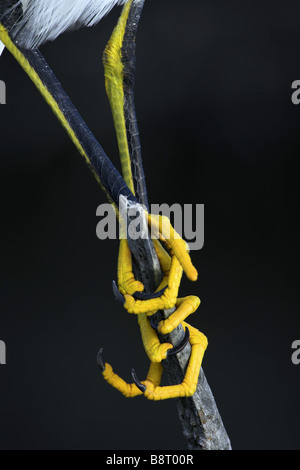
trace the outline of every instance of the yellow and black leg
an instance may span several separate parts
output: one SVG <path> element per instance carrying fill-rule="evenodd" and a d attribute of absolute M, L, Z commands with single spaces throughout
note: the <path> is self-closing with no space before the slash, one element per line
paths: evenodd
<path fill-rule="evenodd" d="M 0 39 L 35 85 L 66 131 L 79 152 L 82 156 L 98 182 L 106 194 L 107 198 L 113 205 L 117 212 L 120 195 L 134 202 L 138 202 L 133 193 L 125 183 L 121 175 L 113 165 L 101 146 L 88 127 L 73 104 L 39 50 L 26 50 L 21 48 L 13 41 L 5 24 L 0 22 Z"/>
<path fill-rule="evenodd" d="M 184 322 L 185 318 L 196 310 L 200 302 L 195 296 L 179 300 L 178 293 L 183 270 L 191 281 L 197 280 L 197 272 L 192 263 L 185 243 L 172 228 L 168 219 L 147 214 L 149 228 L 156 233 L 155 247 L 164 275 L 162 283 L 155 294 L 148 295 L 143 292 L 143 285 L 134 278 L 130 253 L 126 240 L 121 244 L 120 251 L 118 276 L 119 285 L 118 294 L 129 312 L 138 316 L 143 342 L 151 363 L 147 379 L 141 384 L 134 373 L 134 383 L 128 384 L 115 374 L 109 365 L 103 363 L 101 353 L 97 358 L 104 377 L 109 383 L 127 396 L 135 396 L 143 394 L 149 399 L 157 400 L 193 394 L 196 386 L 203 356 L 207 343 L 206 338 L 197 330 Z M 15 58 L 33 82 L 61 123 L 117 211 L 120 196 L 136 203 L 141 202 L 147 209 L 148 203 L 134 103 L 133 90 L 135 62 L 135 36 L 144 0 L 129 0 L 124 7 L 120 20 L 106 49 L 104 56 L 106 87 L 112 109 L 120 152 L 124 180 L 115 168 L 81 117 L 40 52 L 36 50 L 27 51 L 20 48 L 10 36 L 7 21 L 0 21 L 0 39 Z M 157 326 L 157 331 L 163 334 L 170 332 L 180 324 L 186 329 L 185 343 L 189 339 L 192 351 L 185 378 L 182 384 L 168 387 L 160 387 L 163 368 L 162 361 L 170 355 L 179 351 L 170 344 L 160 344 L 158 336 L 149 319 L 158 309 L 168 309 L 176 306 L 176 312 Z M 170 256 L 163 248 L 161 243 L 165 244 Z"/>
<path fill-rule="evenodd" d="M 103 56 L 106 89 L 112 112 L 118 143 L 123 175 L 125 182 L 130 189 L 136 196 L 140 204 L 148 209 L 148 203 L 146 186 L 142 160 L 140 140 L 135 108 L 134 95 L 135 59 L 136 36 L 139 22 L 144 4 L 144 0 L 129 0 L 124 6 L 118 23 L 105 49 Z"/>
<path fill-rule="evenodd" d="M 150 400 L 159 400 L 181 396 L 191 396 L 196 388 L 203 356 L 207 343 L 205 336 L 184 322 L 187 317 L 196 311 L 200 304 L 200 300 L 194 296 L 178 299 L 178 294 L 183 272 L 193 281 L 197 280 L 198 274 L 192 263 L 187 245 L 175 231 L 167 218 L 146 213 L 149 230 L 154 240 L 154 246 L 163 274 L 163 280 L 154 294 L 145 294 L 143 284 L 136 279 L 133 272 L 132 256 L 126 239 L 121 239 L 118 262 L 118 286 L 114 283 L 115 295 L 129 313 L 137 315 L 144 347 L 151 363 L 147 379 L 141 383 L 133 370 L 133 383 L 127 383 L 116 374 L 110 365 L 103 362 L 101 350 L 98 357 L 98 363 L 106 381 L 127 397 L 133 397 L 143 394 Z M 119 21 L 104 52 L 105 84 L 112 112 L 118 143 L 123 176 L 126 183 L 139 202 L 148 209 L 147 194 L 143 169 L 140 142 L 134 104 L 135 38 L 144 0 L 129 0 L 123 8 Z M 166 387 L 160 387 L 163 369 L 162 362 L 170 356 L 179 353 L 186 345 L 188 341 L 191 345 L 192 351 L 184 382 L 178 385 Z M 182 344 L 175 348 L 169 343 L 161 343 L 157 334 L 169 334 L 182 323 L 185 330 L 185 336 Z M 150 318 L 160 310 L 168 310 L 175 307 L 175 311 L 168 319 L 155 326 Z"/>

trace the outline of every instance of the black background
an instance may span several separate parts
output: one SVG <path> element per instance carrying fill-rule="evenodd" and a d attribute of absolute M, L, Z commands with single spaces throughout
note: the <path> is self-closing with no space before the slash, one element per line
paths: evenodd
<path fill-rule="evenodd" d="M 291 103 L 291 83 L 300 78 L 300 50 L 299 4 L 296 0 L 264 2 L 151 0 L 146 3 L 138 38 L 137 58 L 136 99 L 150 203 L 205 203 L 205 248 L 191 254 L 199 273 L 199 281 L 195 286 L 184 280 L 181 293 L 200 295 L 203 305 L 189 321 L 209 337 L 209 347 L 204 362 L 204 369 L 235 449 L 299 449 L 299 389 L 300 367 L 291 363 L 292 341 L 300 339 L 298 297 L 298 177 L 300 108 Z M 7 105 L 0 107 L 1 283 L 0 312 L 0 338 L 7 344 L 7 366 L 0 366 L 0 448 L 5 449 L 184 449 L 186 445 L 178 419 L 175 401 L 155 403 L 143 399 L 127 400 L 104 382 L 96 366 L 96 352 L 103 345 L 105 359 L 128 381 L 133 366 L 141 379 L 147 374 L 148 361 L 142 346 L 137 321 L 114 302 L 110 284 L 116 277 L 118 241 L 99 241 L 96 237 L 96 207 L 107 201 L 80 156 L 26 75 L 6 50 L 0 60 L 0 78 L 7 84 Z M 110 110 L 105 93 L 101 55 L 120 11 L 116 9 L 96 27 L 67 35 L 42 47 L 42 52 L 110 158 L 118 166 L 118 153 Z"/>

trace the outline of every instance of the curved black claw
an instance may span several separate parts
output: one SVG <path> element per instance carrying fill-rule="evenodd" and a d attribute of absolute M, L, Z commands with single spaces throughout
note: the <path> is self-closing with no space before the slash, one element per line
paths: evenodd
<path fill-rule="evenodd" d="M 168 286 L 165 287 L 159 291 L 153 294 L 149 294 L 142 292 L 137 292 L 133 294 L 133 297 L 137 300 L 142 300 L 142 301 L 155 299 L 161 297 L 164 293 L 166 290 Z"/>
<path fill-rule="evenodd" d="M 122 304 L 123 306 L 125 302 L 125 299 L 123 295 L 121 294 L 115 281 L 113 281 L 112 286 L 114 295 L 116 300 Z"/>
<path fill-rule="evenodd" d="M 190 333 L 188 328 L 186 328 L 185 332 L 185 336 L 182 342 L 178 347 L 174 347 L 173 349 L 169 349 L 167 352 L 167 357 L 169 357 L 175 355 L 179 353 L 185 348 L 189 341 L 190 337 Z"/>
<path fill-rule="evenodd" d="M 103 372 L 105 371 L 105 365 L 102 357 L 103 349 L 104 348 L 101 348 L 98 353 L 97 358 L 97 363 L 102 373 Z"/>
<path fill-rule="evenodd" d="M 134 369 L 132 369 L 132 376 L 135 384 L 142 393 L 145 393 L 147 389 L 147 387 L 141 383 L 137 377 L 136 373 Z"/>

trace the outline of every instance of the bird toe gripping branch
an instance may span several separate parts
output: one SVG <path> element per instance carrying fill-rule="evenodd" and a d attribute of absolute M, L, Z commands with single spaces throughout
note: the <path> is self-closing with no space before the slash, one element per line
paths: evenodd
<path fill-rule="evenodd" d="M 154 245 L 164 276 L 157 290 L 162 295 L 145 295 L 144 300 L 136 299 L 144 289 L 143 285 L 135 279 L 133 272 L 132 256 L 126 239 L 121 239 L 118 264 L 118 291 L 114 288 L 117 299 L 121 301 L 124 307 L 129 313 L 137 315 L 144 347 L 151 363 L 147 379 L 140 383 L 134 371 L 132 373 L 134 383 L 130 384 L 121 379 L 113 370 L 109 364 L 104 364 L 101 350 L 98 357 L 98 362 L 105 380 L 127 397 L 135 397 L 142 394 L 150 400 L 160 400 L 194 395 L 197 385 L 203 356 L 207 346 L 207 338 L 196 329 L 184 322 L 188 316 L 196 311 L 200 304 L 200 298 L 193 296 L 179 299 L 178 294 L 183 272 L 183 264 L 188 277 L 195 280 L 197 276 L 197 272 L 193 266 L 184 241 L 179 237 L 171 226 L 168 218 L 148 216 L 149 221 L 155 220 L 159 229 L 159 238 L 164 240 L 167 250 L 162 245 L 159 240 L 154 239 Z M 178 353 L 186 346 L 187 342 L 190 342 L 192 349 L 191 355 L 185 378 L 181 384 L 167 387 L 160 387 L 161 379 L 163 370 L 162 361 Z M 182 343 L 176 349 L 171 343 L 161 343 L 157 333 L 167 334 L 176 329 L 181 324 L 185 330 L 185 336 Z M 175 307 L 175 312 L 167 319 L 162 321 L 157 325 L 152 323 L 151 318 L 159 310 L 169 310 Z M 172 236 L 167 239 L 162 236 L 171 228 Z"/>
<path fill-rule="evenodd" d="M 0 39 L 16 59 L 35 84 L 64 127 L 118 213 L 120 195 L 129 201 L 142 204 L 147 208 L 148 203 L 134 103 L 135 38 L 144 0 L 90 2 L 90 6 L 106 4 L 107 10 L 117 3 L 125 3 L 119 22 L 105 50 L 104 57 L 106 88 L 112 111 L 118 141 L 123 177 L 119 174 L 74 107 L 38 49 L 30 48 L 40 44 L 47 39 L 52 39 L 60 33 L 49 30 L 43 37 L 37 30 L 38 20 L 42 21 L 43 2 L 16 2 L 7 0 L 7 9 L 0 8 Z M 118 267 L 118 287 L 114 286 L 115 293 L 129 313 L 137 316 L 143 343 L 151 364 L 146 380 L 141 383 L 133 370 L 133 383 L 127 383 L 116 374 L 110 365 L 103 362 L 101 349 L 98 356 L 98 363 L 107 382 L 128 397 L 143 395 L 150 400 L 161 400 L 171 398 L 192 396 L 196 390 L 203 356 L 207 346 L 207 338 L 195 328 L 185 322 L 186 318 L 197 310 L 200 304 L 199 298 L 194 296 L 177 298 L 183 273 L 192 281 L 196 281 L 198 274 L 191 261 L 187 245 L 176 233 L 167 218 L 144 213 L 151 233 L 155 233 L 154 249 L 164 276 L 155 293 L 144 293 L 144 286 L 134 275 L 131 251 L 127 239 L 120 240 Z M 191 354 L 183 382 L 179 384 L 164 387 L 160 386 L 163 369 L 163 361 L 169 357 L 178 354 L 189 342 L 191 346 Z M 183 342 L 176 347 L 169 343 L 160 343 L 159 335 L 171 334 L 180 324 L 185 331 Z M 157 324 L 152 320 L 157 311 L 175 309 L 170 316 Z M 55 1 L 48 2 L 46 7 L 58 13 L 55 9 Z M 75 1 L 73 7 L 84 8 L 81 2 Z M 81 15 L 83 25 L 89 23 Z"/>
<path fill-rule="evenodd" d="M 0 54 L 5 46 L 33 82 L 66 131 L 119 216 L 122 198 L 132 205 L 139 205 L 145 209 L 144 224 L 157 232 L 155 240 L 121 240 L 118 267 L 118 286 L 114 281 L 113 288 L 115 296 L 132 316 L 137 315 L 143 342 L 151 363 L 146 380 L 141 382 L 133 369 L 133 383 L 128 384 L 114 373 L 110 365 L 104 363 L 101 349 L 98 355 L 98 363 L 105 379 L 128 397 L 143 395 L 152 400 L 181 397 L 177 401 L 178 413 L 190 449 L 221 450 L 231 450 L 231 445 L 213 396 L 201 366 L 207 340 L 200 332 L 184 321 L 199 308 L 200 300 L 194 296 L 177 298 L 183 271 L 191 281 L 197 280 L 197 270 L 193 267 L 185 242 L 176 236 L 169 220 L 161 217 L 150 215 L 134 100 L 134 90 L 136 34 L 145 0 L 31 0 L 0 0 Z M 112 111 L 121 158 L 122 174 L 117 170 L 74 106 L 41 53 L 38 47 L 48 40 L 55 40 L 63 31 L 73 30 L 80 26 L 93 26 L 116 4 L 124 5 L 119 22 L 105 50 L 104 57 L 106 88 Z M 160 387 L 163 368 L 167 372 L 171 384 L 178 383 L 167 387 Z"/>
<path fill-rule="evenodd" d="M 166 217 L 152 215 L 144 212 L 151 234 L 155 234 L 154 246 L 163 274 L 163 278 L 155 294 L 143 294 L 144 285 L 134 277 L 131 251 L 127 239 L 121 239 L 120 244 L 118 264 L 118 293 L 114 285 L 115 296 L 122 302 L 124 307 L 130 314 L 137 315 L 144 347 L 151 363 L 147 378 L 144 382 L 139 381 L 134 370 L 132 371 L 133 383 L 127 383 L 115 373 L 109 364 L 104 364 L 101 350 L 98 356 L 98 362 L 104 378 L 112 386 L 128 397 L 134 397 L 143 394 L 147 398 L 153 400 L 161 400 L 169 398 L 193 396 L 196 389 L 204 353 L 207 347 L 207 338 L 196 329 L 185 323 L 185 319 L 197 310 L 201 300 L 193 295 L 179 300 L 178 295 L 183 271 L 191 281 L 197 281 L 198 274 L 191 261 L 186 244 L 175 231 Z M 129 141 L 138 136 L 137 129 L 133 132 L 126 128 L 126 121 L 135 122 L 134 102 L 129 100 L 133 95 L 134 57 L 133 46 L 138 23 L 137 18 L 140 14 L 144 2 L 129 1 L 124 7 L 119 21 L 105 50 L 104 57 L 106 88 L 113 115 L 119 148 L 124 180 L 141 203 L 147 204 L 145 197 L 146 193 L 141 154 L 132 150 L 140 149 L 139 142 L 130 149 Z M 191 354 L 185 377 L 181 384 L 165 387 L 160 387 L 163 369 L 162 362 L 170 356 L 179 353 L 186 345 L 188 341 L 191 345 Z M 175 348 L 171 343 L 160 343 L 158 333 L 169 334 L 180 325 L 184 326 L 185 334 L 182 344 Z M 171 316 L 154 326 L 151 317 L 161 310 L 169 310 L 175 308 Z M 139 173 L 133 173 L 133 169 L 139 169 Z M 132 112 L 126 115 L 130 107 Z"/>

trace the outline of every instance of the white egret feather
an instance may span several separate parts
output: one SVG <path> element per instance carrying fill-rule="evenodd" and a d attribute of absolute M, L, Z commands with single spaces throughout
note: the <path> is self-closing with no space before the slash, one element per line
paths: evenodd
<path fill-rule="evenodd" d="M 7 10 L 6 14 L 11 14 L 19 11 L 18 18 L 10 28 L 10 33 L 15 41 L 22 47 L 28 49 L 32 49 L 38 47 L 47 41 L 56 39 L 59 35 L 68 30 L 77 29 L 83 26 L 94 26 L 116 5 L 123 5 L 128 0 L 20 0 Z"/>

